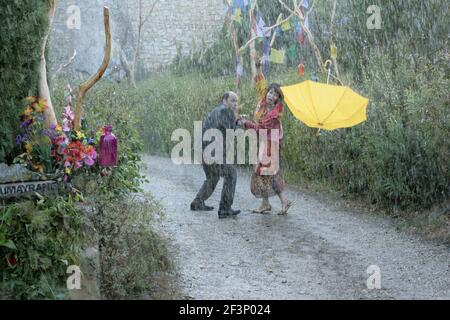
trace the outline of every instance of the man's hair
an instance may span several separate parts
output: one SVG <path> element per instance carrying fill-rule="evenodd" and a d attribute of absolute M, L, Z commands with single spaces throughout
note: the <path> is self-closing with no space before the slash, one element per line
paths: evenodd
<path fill-rule="evenodd" d="M 222 96 L 222 100 L 220 101 L 224 101 L 228 100 L 228 99 L 230 95 L 230 91 L 227 92 L 223 94 L 225 95 Z"/>

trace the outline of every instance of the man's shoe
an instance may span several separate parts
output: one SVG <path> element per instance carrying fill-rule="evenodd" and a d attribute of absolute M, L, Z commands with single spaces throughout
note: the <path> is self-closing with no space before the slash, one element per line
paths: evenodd
<path fill-rule="evenodd" d="M 237 215 L 242 211 L 238 210 L 234 210 L 230 208 L 231 209 L 225 210 L 219 210 L 218 215 L 219 219 L 223 218 L 232 217 Z"/>
<path fill-rule="evenodd" d="M 214 207 L 208 206 L 203 203 L 191 203 L 190 208 L 193 211 L 210 211 L 214 210 Z"/>

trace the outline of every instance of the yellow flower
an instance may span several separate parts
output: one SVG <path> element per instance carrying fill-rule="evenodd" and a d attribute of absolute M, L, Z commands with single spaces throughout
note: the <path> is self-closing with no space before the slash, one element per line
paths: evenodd
<path fill-rule="evenodd" d="M 32 152 L 33 148 L 33 147 L 30 143 L 26 143 L 25 146 L 25 148 L 28 154 L 30 154 Z"/>
<path fill-rule="evenodd" d="M 65 168 L 65 173 L 67 174 L 71 174 L 71 172 L 72 172 L 70 168 Z"/>
<path fill-rule="evenodd" d="M 56 129 L 57 132 L 62 132 L 62 126 L 58 124 L 55 129 Z"/>
<path fill-rule="evenodd" d="M 77 139 L 81 140 L 82 139 L 85 137 L 83 133 L 80 131 L 76 131 L 76 133 Z"/>
<path fill-rule="evenodd" d="M 33 110 L 29 105 L 24 111 L 23 114 L 27 116 L 32 114 Z"/>
<path fill-rule="evenodd" d="M 32 164 L 32 165 L 34 169 L 35 170 L 39 172 L 43 173 L 44 169 L 43 165 L 41 164 Z"/>

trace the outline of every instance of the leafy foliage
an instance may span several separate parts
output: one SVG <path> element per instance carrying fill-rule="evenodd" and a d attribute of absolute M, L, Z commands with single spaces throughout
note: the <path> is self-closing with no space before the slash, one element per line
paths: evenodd
<path fill-rule="evenodd" d="M 72 199 L 63 197 L 40 198 L 36 201 L 27 201 L 7 206 L 0 207 L 0 290 L 4 297 L 19 299 L 60 299 L 67 298 L 66 281 L 66 270 L 68 265 L 76 265 L 84 242 L 86 238 L 83 232 L 83 216 L 76 210 Z"/>
<path fill-rule="evenodd" d="M 85 204 L 93 210 L 89 217 L 97 233 L 96 240 L 99 248 L 100 260 L 100 289 L 102 298 L 111 299 L 118 299 L 137 295 L 141 292 L 152 289 L 152 284 L 148 278 L 156 272 L 169 270 L 171 266 L 164 240 L 153 230 L 153 225 L 163 214 L 163 210 L 159 203 L 148 194 L 144 194 L 141 185 L 147 181 L 140 173 L 141 165 L 142 142 L 137 124 L 141 119 L 139 111 L 134 104 L 130 103 L 135 89 L 124 88 L 115 84 L 104 82 L 93 88 L 86 101 L 85 110 L 85 126 L 101 126 L 107 123 L 113 125 L 113 131 L 118 139 L 119 150 L 117 167 L 106 169 L 97 167 L 74 178 L 73 183 L 85 195 Z M 122 90 L 127 91 L 127 95 L 120 94 Z M 55 95 L 62 99 L 62 95 Z"/>
<path fill-rule="evenodd" d="M 378 1 L 360 0 L 338 1 L 334 27 L 330 27 L 331 13 L 333 1 L 316 1 L 314 9 L 310 16 L 310 28 L 323 57 L 327 58 L 330 54 L 330 30 L 338 50 L 338 62 L 343 82 L 370 99 L 367 122 L 354 128 L 320 133 L 313 129 L 307 128 L 286 111 L 283 121 L 285 132 L 285 146 L 282 156 L 283 165 L 291 174 L 292 181 L 307 183 L 318 182 L 347 194 L 362 197 L 373 203 L 392 209 L 423 209 L 448 200 L 450 193 L 450 169 L 448 160 L 450 153 L 449 100 L 449 67 L 447 18 L 449 8 L 444 0 L 423 1 L 419 0 Z M 164 114 L 170 114 L 169 118 L 156 127 L 144 128 L 144 135 L 150 150 L 158 149 L 168 154 L 172 143 L 168 138 L 175 128 L 190 127 L 193 120 L 201 120 L 214 105 L 207 99 L 231 88 L 230 79 L 207 79 L 190 74 L 180 80 L 158 79 L 162 83 L 159 96 L 164 100 L 157 103 L 165 106 Z M 290 66 L 287 71 L 282 68 L 274 69 L 269 80 L 279 82 L 285 85 L 299 82 Z M 254 89 L 244 85 L 240 94 L 243 112 L 251 115 L 256 99 Z M 366 24 L 369 16 L 366 9 L 373 4 L 380 8 L 381 29 L 369 29 Z M 261 9 L 270 22 L 282 11 L 277 1 L 261 2 Z M 312 50 L 308 48 L 299 57 L 304 61 L 307 72 L 317 72 Z M 150 141 L 149 136 L 157 136 L 160 131 L 164 142 L 162 148 Z M 277 38 L 276 43 L 282 46 L 294 40 L 288 36 Z M 151 116 L 160 120 L 161 108 L 151 108 Z M 177 92 L 196 92 L 196 96 L 179 98 Z M 218 59 L 210 62 L 220 69 Z M 150 80 L 145 86 L 159 86 Z M 246 38 L 245 33 L 239 33 L 241 42 Z M 193 66 L 192 61 L 183 60 L 187 66 Z M 177 89 L 171 89 L 170 83 L 176 83 Z M 232 50 L 232 45 L 228 42 L 228 50 Z M 199 70 L 191 67 L 191 72 Z M 206 77 L 212 74 L 202 73 Z"/>
<path fill-rule="evenodd" d="M 0 27 L 0 42 L 2 46 L 0 53 L 0 90 L 2 94 L 1 106 L 2 114 L 0 118 L 0 162 L 11 162 L 19 151 L 15 146 L 15 138 L 19 131 L 19 116 L 22 111 L 23 105 L 22 99 L 27 96 L 36 95 L 38 82 L 40 54 L 43 36 L 48 26 L 47 10 L 48 12 L 48 2 L 29 0 L 18 1 L 0 0 L 0 19 L 2 23 Z"/>

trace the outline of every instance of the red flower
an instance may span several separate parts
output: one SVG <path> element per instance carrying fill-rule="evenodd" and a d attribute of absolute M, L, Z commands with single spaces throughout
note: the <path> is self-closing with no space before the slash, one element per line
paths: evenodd
<path fill-rule="evenodd" d="M 17 260 L 14 255 L 10 254 L 7 254 L 6 258 L 8 266 L 12 268 L 17 264 Z"/>

